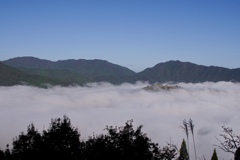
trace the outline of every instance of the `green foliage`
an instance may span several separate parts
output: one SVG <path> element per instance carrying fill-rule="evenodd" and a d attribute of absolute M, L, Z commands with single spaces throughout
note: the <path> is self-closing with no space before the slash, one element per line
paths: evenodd
<path fill-rule="evenodd" d="M 7 86 L 20 85 L 24 84 L 25 85 L 30 85 L 40 87 L 44 87 L 48 86 L 45 84 L 54 85 L 60 85 L 65 86 L 70 84 L 59 79 L 56 79 L 48 77 L 36 75 L 31 75 L 27 73 L 14 68 L 8 66 L 2 63 L 0 63 L 0 86 Z"/>
<path fill-rule="evenodd" d="M 187 139 L 187 143 L 188 151 L 189 153 L 189 126 L 188 128 L 189 125 L 187 121 L 186 120 L 185 118 L 182 123 L 184 125 L 180 126 L 183 130 L 185 132 Z"/>
<path fill-rule="evenodd" d="M 36 75 L 44 77 L 52 78 L 53 79 L 60 80 L 68 84 L 81 84 L 79 85 L 89 82 L 91 82 L 91 77 L 86 76 L 70 70 L 64 69 L 39 69 L 25 68 L 21 68 L 19 69 L 27 73 L 32 75 Z"/>
<path fill-rule="evenodd" d="M 149 81 L 150 83 L 161 82 L 170 82 L 168 81 L 177 82 L 185 82 L 189 83 L 190 82 L 195 83 L 209 81 L 215 82 L 220 81 L 240 81 L 240 69 L 230 69 L 219 67 L 215 67 L 213 66 L 209 67 L 200 65 L 192 64 L 194 63 L 175 61 L 169 61 L 164 63 L 160 63 L 151 68 L 148 68 L 141 72 L 137 73 L 138 80 Z"/>
<path fill-rule="evenodd" d="M 218 160 L 218 155 L 217 157 L 216 149 L 214 149 L 213 154 L 211 158 L 211 160 Z"/>
<path fill-rule="evenodd" d="M 180 150 L 180 153 L 179 160 L 189 160 L 189 155 L 187 150 L 186 141 L 183 139 Z"/>
<path fill-rule="evenodd" d="M 194 131 L 194 125 L 192 120 L 190 118 L 187 123 L 186 119 L 184 119 L 182 123 L 183 125 L 184 126 L 180 126 L 186 134 L 188 146 L 188 153 L 189 151 L 189 138 L 188 140 L 189 136 L 189 130 L 190 130 L 192 135 L 194 148 L 195 158 L 197 160 L 196 148 L 195 146 Z M 190 159 L 190 157 L 188 154 L 188 159 Z"/>
<path fill-rule="evenodd" d="M 27 74 L 16 69 L 8 66 L 2 63 L 0 63 L 0 85 L 3 86 L 9 86 L 19 84 L 21 84 L 22 81 L 24 81 L 24 77 L 28 76 L 27 75 Z"/>
<path fill-rule="evenodd" d="M 90 82 L 98 82 L 105 81 L 116 84 L 122 83 L 127 81 L 129 76 L 135 75 L 135 73 L 129 69 L 103 60 L 85 60 L 81 59 L 77 60 L 66 60 L 54 62 L 40 59 L 32 57 L 17 57 L 3 62 L 8 65 L 16 68 L 25 72 L 26 73 L 37 76 L 44 77 L 58 81 L 62 86 L 62 83 L 70 85 L 77 84 L 81 85 Z"/>

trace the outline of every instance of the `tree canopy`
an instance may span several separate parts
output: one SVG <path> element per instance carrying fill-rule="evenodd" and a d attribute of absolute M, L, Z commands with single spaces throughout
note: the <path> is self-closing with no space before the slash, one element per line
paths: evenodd
<path fill-rule="evenodd" d="M 180 150 L 180 153 L 179 160 L 189 160 L 189 155 L 187 150 L 186 141 L 183 139 Z"/>
<path fill-rule="evenodd" d="M 160 148 L 157 143 L 153 143 L 146 133 L 142 133 L 142 124 L 135 129 L 133 128 L 133 120 L 127 121 L 124 126 L 120 127 L 106 126 L 107 134 L 94 135 L 89 137 L 86 141 L 80 140 L 80 134 L 79 130 L 71 125 L 70 119 L 66 116 L 61 118 L 52 119 L 48 129 L 41 133 L 35 128 L 34 124 L 30 124 L 27 128 L 27 133 L 21 132 L 19 136 L 15 137 L 13 141 L 13 146 L 11 150 L 7 149 L 5 152 L 0 150 L 0 155 L 1 159 L 18 160 L 43 159 L 74 160 L 78 160 L 82 159 L 87 160 L 95 160 L 99 159 L 110 160 L 157 160 L 161 159 L 172 160 L 176 155 L 176 149 L 168 146 Z"/>

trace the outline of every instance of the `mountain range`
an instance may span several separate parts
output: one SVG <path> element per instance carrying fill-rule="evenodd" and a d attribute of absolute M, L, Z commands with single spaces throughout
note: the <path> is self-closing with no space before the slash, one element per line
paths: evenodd
<path fill-rule="evenodd" d="M 174 83 L 181 82 L 193 83 L 209 81 L 215 82 L 220 81 L 231 81 L 240 82 L 240 68 L 234 69 L 212 66 L 206 66 L 194 64 L 189 62 L 171 61 L 160 63 L 151 68 L 149 68 L 137 73 L 125 67 L 111 63 L 105 60 L 86 60 L 82 59 L 76 60 L 71 59 L 69 60 L 52 61 L 31 57 L 18 57 L 0 62 L 0 86 L 10 86 L 18 84 L 25 84 L 37 86 L 43 86 L 48 84 L 53 85 L 60 85 L 64 86 L 76 84 L 78 85 L 82 85 L 89 82 L 99 82 L 103 81 L 115 84 L 120 84 L 125 82 L 132 83 L 139 81 L 147 81 L 151 83 L 159 82 L 161 83 L 173 81 Z"/>

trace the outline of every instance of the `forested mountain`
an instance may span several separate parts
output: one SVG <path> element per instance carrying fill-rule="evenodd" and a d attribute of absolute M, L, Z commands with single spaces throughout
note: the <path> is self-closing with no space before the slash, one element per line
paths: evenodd
<path fill-rule="evenodd" d="M 82 59 L 76 60 L 65 60 L 53 62 L 51 61 L 40 59 L 32 57 L 17 57 L 3 62 L 10 66 L 15 67 L 30 74 L 45 76 L 63 80 L 72 83 L 82 84 L 85 83 L 90 82 L 107 81 L 113 83 L 121 83 L 129 76 L 135 75 L 135 72 L 127 68 L 108 62 L 104 60 L 86 60 Z"/>
<path fill-rule="evenodd" d="M 12 80 L 13 79 L 11 76 L 17 77 L 21 83 L 22 82 L 22 78 L 26 79 L 23 81 L 30 81 L 29 77 L 35 79 L 42 79 L 37 81 L 46 83 L 51 82 L 50 84 L 82 84 L 90 82 L 99 82 L 103 81 L 108 82 L 115 84 L 118 84 L 126 82 L 134 83 L 137 81 L 147 81 L 151 83 L 159 82 L 163 83 L 164 82 L 191 82 L 193 83 L 209 81 L 215 82 L 220 81 L 233 81 L 240 82 L 240 68 L 236 69 L 229 69 L 221 67 L 211 66 L 206 66 L 194 64 L 189 62 L 173 61 L 169 61 L 164 63 L 160 63 L 151 68 L 148 68 L 141 72 L 137 73 L 125 67 L 120 66 L 109 62 L 104 60 L 85 60 L 81 59 L 77 60 L 63 60 L 54 62 L 52 61 L 40 59 L 32 57 L 18 57 L 4 61 L 2 62 L 7 65 L 15 68 L 22 71 L 18 74 L 14 73 L 8 69 L 4 70 L 5 74 L 11 75 L 10 77 L 2 75 L 1 81 L 6 81 L 10 78 L 11 85 L 19 84 Z M 2 83 L 1 85 L 7 85 Z"/>
<path fill-rule="evenodd" d="M 19 58 L 15 58 L 4 61 L 4 63 L 10 66 L 18 68 L 39 69 L 63 70 L 68 70 L 73 71 L 77 73 L 82 73 L 90 75 L 98 76 L 101 75 L 101 76 L 106 75 L 121 76 L 132 75 L 136 73 L 127 68 L 108 62 L 109 61 L 94 59 L 96 60 L 86 60 L 82 59 L 76 60 L 71 59 L 69 60 L 60 60 L 55 62 L 47 60 L 40 59 L 33 57 L 17 57 Z"/>
<path fill-rule="evenodd" d="M 151 68 L 148 68 L 143 71 L 138 73 L 137 75 L 137 79 L 152 82 L 170 82 L 168 81 L 177 82 L 194 82 L 192 83 L 210 81 L 214 82 L 221 81 L 235 81 L 240 82 L 240 69 L 229 69 L 221 67 L 209 66 L 209 67 L 201 65 L 197 65 L 189 62 L 171 61 L 163 63 L 160 63 Z"/>
<path fill-rule="evenodd" d="M 54 79 L 47 77 L 35 75 L 31 75 L 17 69 L 12 67 L 10 67 L 0 62 L 0 86 L 9 86 L 21 84 L 37 86 L 43 87 L 47 84 L 54 85 L 68 85 L 67 83 L 56 79 Z"/>
<path fill-rule="evenodd" d="M 8 66 L 2 63 L 0 63 L 0 84 L 3 85 L 7 85 L 5 86 L 16 84 L 20 84 L 25 78 L 27 76 L 26 73 L 20 71 L 14 68 Z"/>

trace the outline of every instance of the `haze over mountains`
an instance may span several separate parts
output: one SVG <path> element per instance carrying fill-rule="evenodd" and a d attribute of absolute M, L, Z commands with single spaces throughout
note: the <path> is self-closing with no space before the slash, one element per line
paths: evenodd
<path fill-rule="evenodd" d="M 81 85 L 90 82 L 99 82 L 103 81 L 118 84 L 126 82 L 130 83 L 134 83 L 137 81 L 147 81 L 151 83 L 160 82 L 162 83 L 167 82 L 175 82 L 173 83 L 182 82 L 193 83 L 209 81 L 215 82 L 220 81 L 233 81 L 240 82 L 240 68 L 236 69 L 229 69 L 221 67 L 211 66 L 210 67 L 194 64 L 189 62 L 171 61 L 160 63 L 151 68 L 147 68 L 141 72 L 137 73 L 125 67 L 102 60 L 86 60 L 82 59 L 76 60 L 71 59 L 69 60 L 63 60 L 54 62 L 48 60 L 40 59 L 33 57 L 18 57 L 3 61 L 0 64 L 0 85 L 4 86 L 8 86 L 25 83 L 31 85 L 41 86 L 41 84 L 60 85 L 69 85 L 76 84 Z"/>

